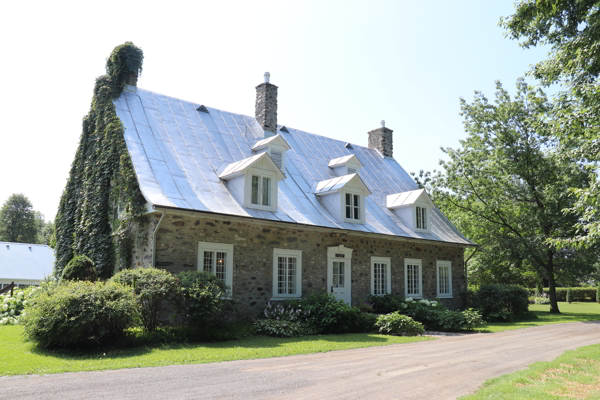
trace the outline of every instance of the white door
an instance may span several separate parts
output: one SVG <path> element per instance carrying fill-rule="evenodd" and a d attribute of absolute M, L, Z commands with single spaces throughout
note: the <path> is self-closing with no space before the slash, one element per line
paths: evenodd
<path fill-rule="evenodd" d="M 328 290 L 333 294 L 336 299 L 340 299 L 349 304 L 351 304 L 351 269 L 350 260 L 333 258 L 329 259 L 328 272 Z"/>

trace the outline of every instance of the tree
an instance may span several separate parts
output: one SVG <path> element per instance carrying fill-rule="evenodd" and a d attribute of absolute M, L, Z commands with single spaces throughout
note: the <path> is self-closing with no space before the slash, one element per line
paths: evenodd
<path fill-rule="evenodd" d="M 501 20 L 500 25 L 507 29 L 507 36 L 517 40 L 522 39 L 521 46 L 527 48 L 543 44 L 551 45 L 551 51 L 548 58 L 535 65 L 530 73 L 545 85 L 561 84 L 563 90 L 558 97 L 555 123 L 551 130 L 552 134 L 563 142 L 577 142 L 576 146 L 570 145 L 563 148 L 568 152 L 567 157 L 577 156 L 587 166 L 590 183 L 586 188 L 570 188 L 577 196 L 577 202 L 567 211 L 580 215 L 577 223 L 578 235 L 568 241 L 555 241 L 560 246 L 577 245 L 581 247 L 590 247 L 600 242 L 600 182 L 598 182 L 598 163 L 600 157 L 600 87 L 598 80 L 600 73 L 600 2 L 596 0 L 570 0 L 552 1 L 524 0 L 516 6 L 515 14 Z"/>
<path fill-rule="evenodd" d="M 36 243 L 38 227 L 38 222 L 36 219 L 36 214 L 29 199 L 24 194 L 12 194 L 6 201 L 0 210 L 0 240 L 12 242 L 25 243 Z"/>
<path fill-rule="evenodd" d="M 576 236 L 577 215 L 563 213 L 563 209 L 572 207 L 576 200 L 575 195 L 568 189 L 588 187 L 589 175 L 584 165 L 564 156 L 559 143 L 549 135 L 554 122 L 552 118 L 554 107 L 543 92 L 530 87 L 522 79 L 517 82 L 517 94 L 513 100 L 498 81 L 495 104 L 490 104 L 482 93 L 477 91 L 472 105 L 461 99 L 461 112 L 468 137 L 461 141 L 461 149 L 442 149 L 451 160 L 441 163 L 445 171 L 432 176 L 430 183 L 436 201 L 453 222 L 466 232 L 475 234 L 472 238 L 496 255 L 496 259 L 504 259 L 519 269 L 527 265 L 549 281 L 551 312 L 559 313 L 556 296 L 556 278 L 577 275 L 590 268 L 597 253 L 592 249 L 557 248 L 551 240 L 568 240 Z"/>

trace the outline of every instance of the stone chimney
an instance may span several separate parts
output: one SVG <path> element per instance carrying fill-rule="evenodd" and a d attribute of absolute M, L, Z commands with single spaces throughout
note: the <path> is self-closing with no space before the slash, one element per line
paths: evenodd
<path fill-rule="evenodd" d="M 264 77 L 265 81 L 256 87 L 255 117 L 258 122 L 265 132 L 265 137 L 274 136 L 277 132 L 277 91 L 278 87 L 270 83 L 269 82 L 270 75 L 269 72 L 265 72 Z"/>
<path fill-rule="evenodd" d="M 388 157 L 393 157 L 393 138 L 392 136 L 393 130 L 389 129 L 385 127 L 385 121 L 382 120 L 380 128 L 372 130 L 368 132 L 368 147 L 371 149 L 377 149 L 383 156 Z"/>

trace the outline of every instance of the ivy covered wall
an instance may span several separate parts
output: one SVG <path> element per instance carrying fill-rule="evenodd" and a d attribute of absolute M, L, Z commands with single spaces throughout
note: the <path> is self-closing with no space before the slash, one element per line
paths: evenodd
<path fill-rule="evenodd" d="M 126 42 L 113 50 L 106 62 L 106 74 L 97 78 L 89 113 L 84 117 L 82 133 L 66 186 L 62 194 L 56 221 L 56 256 L 55 275 L 60 276 L 64 267 L 76 255 L 86 255 L 94 261 L 99 277 L 110 278 L 114 270 L 131 266 L 131 229 L 134 224 L 144 223 L 145 200 L 141 194 L 124 138 L 124 130 L 112 101 L 121 95 L 126 84 L 136 85 L 138 74 L 142 71 L 143 51 L 130 42 Z"/>

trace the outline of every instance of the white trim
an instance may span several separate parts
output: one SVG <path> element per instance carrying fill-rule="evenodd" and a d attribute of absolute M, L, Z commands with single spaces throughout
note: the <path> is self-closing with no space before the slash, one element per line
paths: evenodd
<path fill-rule="evenodd" d="M 431 218 L 430 219 L 431 212 L 431 208 L 427 204 L 421 203 L 416 203 L 412 205 L 412 208 L 413 230 L 416 232 L 431 233 L 431 222 L 430 224 Z M 426 229 L 417 228 L 417 207 L 424 208 L 425 210 L 425 223 Z"/>
<path fill-rule="evenodd" d="M 423 270 L 422 265 L 422 260 L 418 259 L 404 258 L 404 287 L 405 297 L 419 298 L 423 298 L 423 283 L 422 274 Z M 408 277 L 407 270 L 408 265 L 414 265 L 418 266 L 418 276 L 419 292 L 409 293 L 408 288 Z"/>
<path fill-rule="evenodd" d="M 204 271 L 204 252 L 207 251 L 218 252 L 222 252 L 226 253 L 225 268 L 225 278 L 224 282 L 229 288 L 231 290 L 233 282 L 233 244 L 227 244 L 208 242 L 198 242 L 197 267 L 197 271 Z M 214 270 L 211 272 L 214 273 Z"/>
<path fill-rule="evenodd" d="M 327 248 L 327 286 L 328 292 L 335 294 L 333 291 L 333 281 L 332 270 L 334 261 L 344 261 L 345 273 L 344 272 L 345 281 L 344 287 L 348 290 L 344 294 L 345 301 L 349 304 L 351 304 L 351 281 L 351 262 L 353 249 L 345 247 L 344 245 L 340 245 Z M 337 253 L 342 255 L 345 257 L 337 257 Z"/>
<path fill-rule="evenodd" d="M 374 270 L 376 262 L 377 263 L 386 265 L 385 269 L 386 271 L 386 293 L 380 293 L 376 295 L 391 294 L 391 257 L 383 257 L 371 256 L 371 276 L 370 283 L 371 281 L 370 290 L 371 295 L 375 295 L 375 275 Z"/>
<path fill-rule="evenodd" d="M 340 203 L 341 201 L 341 211 L 340 220 L 345 222 L 363 224 L 365 223 L 365 197 L 364 192 L 359 189 L 349 188 L 347 189 L 345 188 L 341 190 Z M 349 218 L 346 217 L 346 194 L 358 195 L 360 204 L 359 209 L 359 219 Z M 354 204 L 354 200 L 352 197 L 352 204 Z M 354 210 L 354 205 L 351 209 Z"/>
<path fill-rule="evenodd" d="M 436 290 L 438 298 L 453 298 L 452 291 L 452 270 L 451 261 L 437 260 L 436 263 Z M 440 267 L 448 267 L 448 285 L 449 293 L 440 293 Z"/>
<path fill-rule="evenodd" d="M 272 288 L 272 296 L 271 300 L 280 300 L 288 298 L 300 298 L 302 295 L 302 250 L 297 250 L 274 248 L 273 251 L 273 265 Z M 296 258 L 295 294 L 282 294 L 278 293 L 278 257 L 291 257 Z"/>
<path fill-rule="evenodd" d="M 278 207 L 277 195 L 278 191 L 278 184 L 277 175 L 275 172 L 254 168 L 248 168 L 245 173 L 244 190 L 244 207 L 249 208 L 268 211 L 276 212 Z M 251 200 L 252 192 L 252 176 L 256 176 L 260 177 L 259 182 L 259 203 L 262 203 L 261 199 L 262 195 L 262 190 L 260 190 L 262 183 L 262 179 L 263 177 L 271 179 L 271 189 L 269 194 L 270 198 L 269 200 L 270 206 L 265 206 L 261 204 L 253 204 Z"/>

